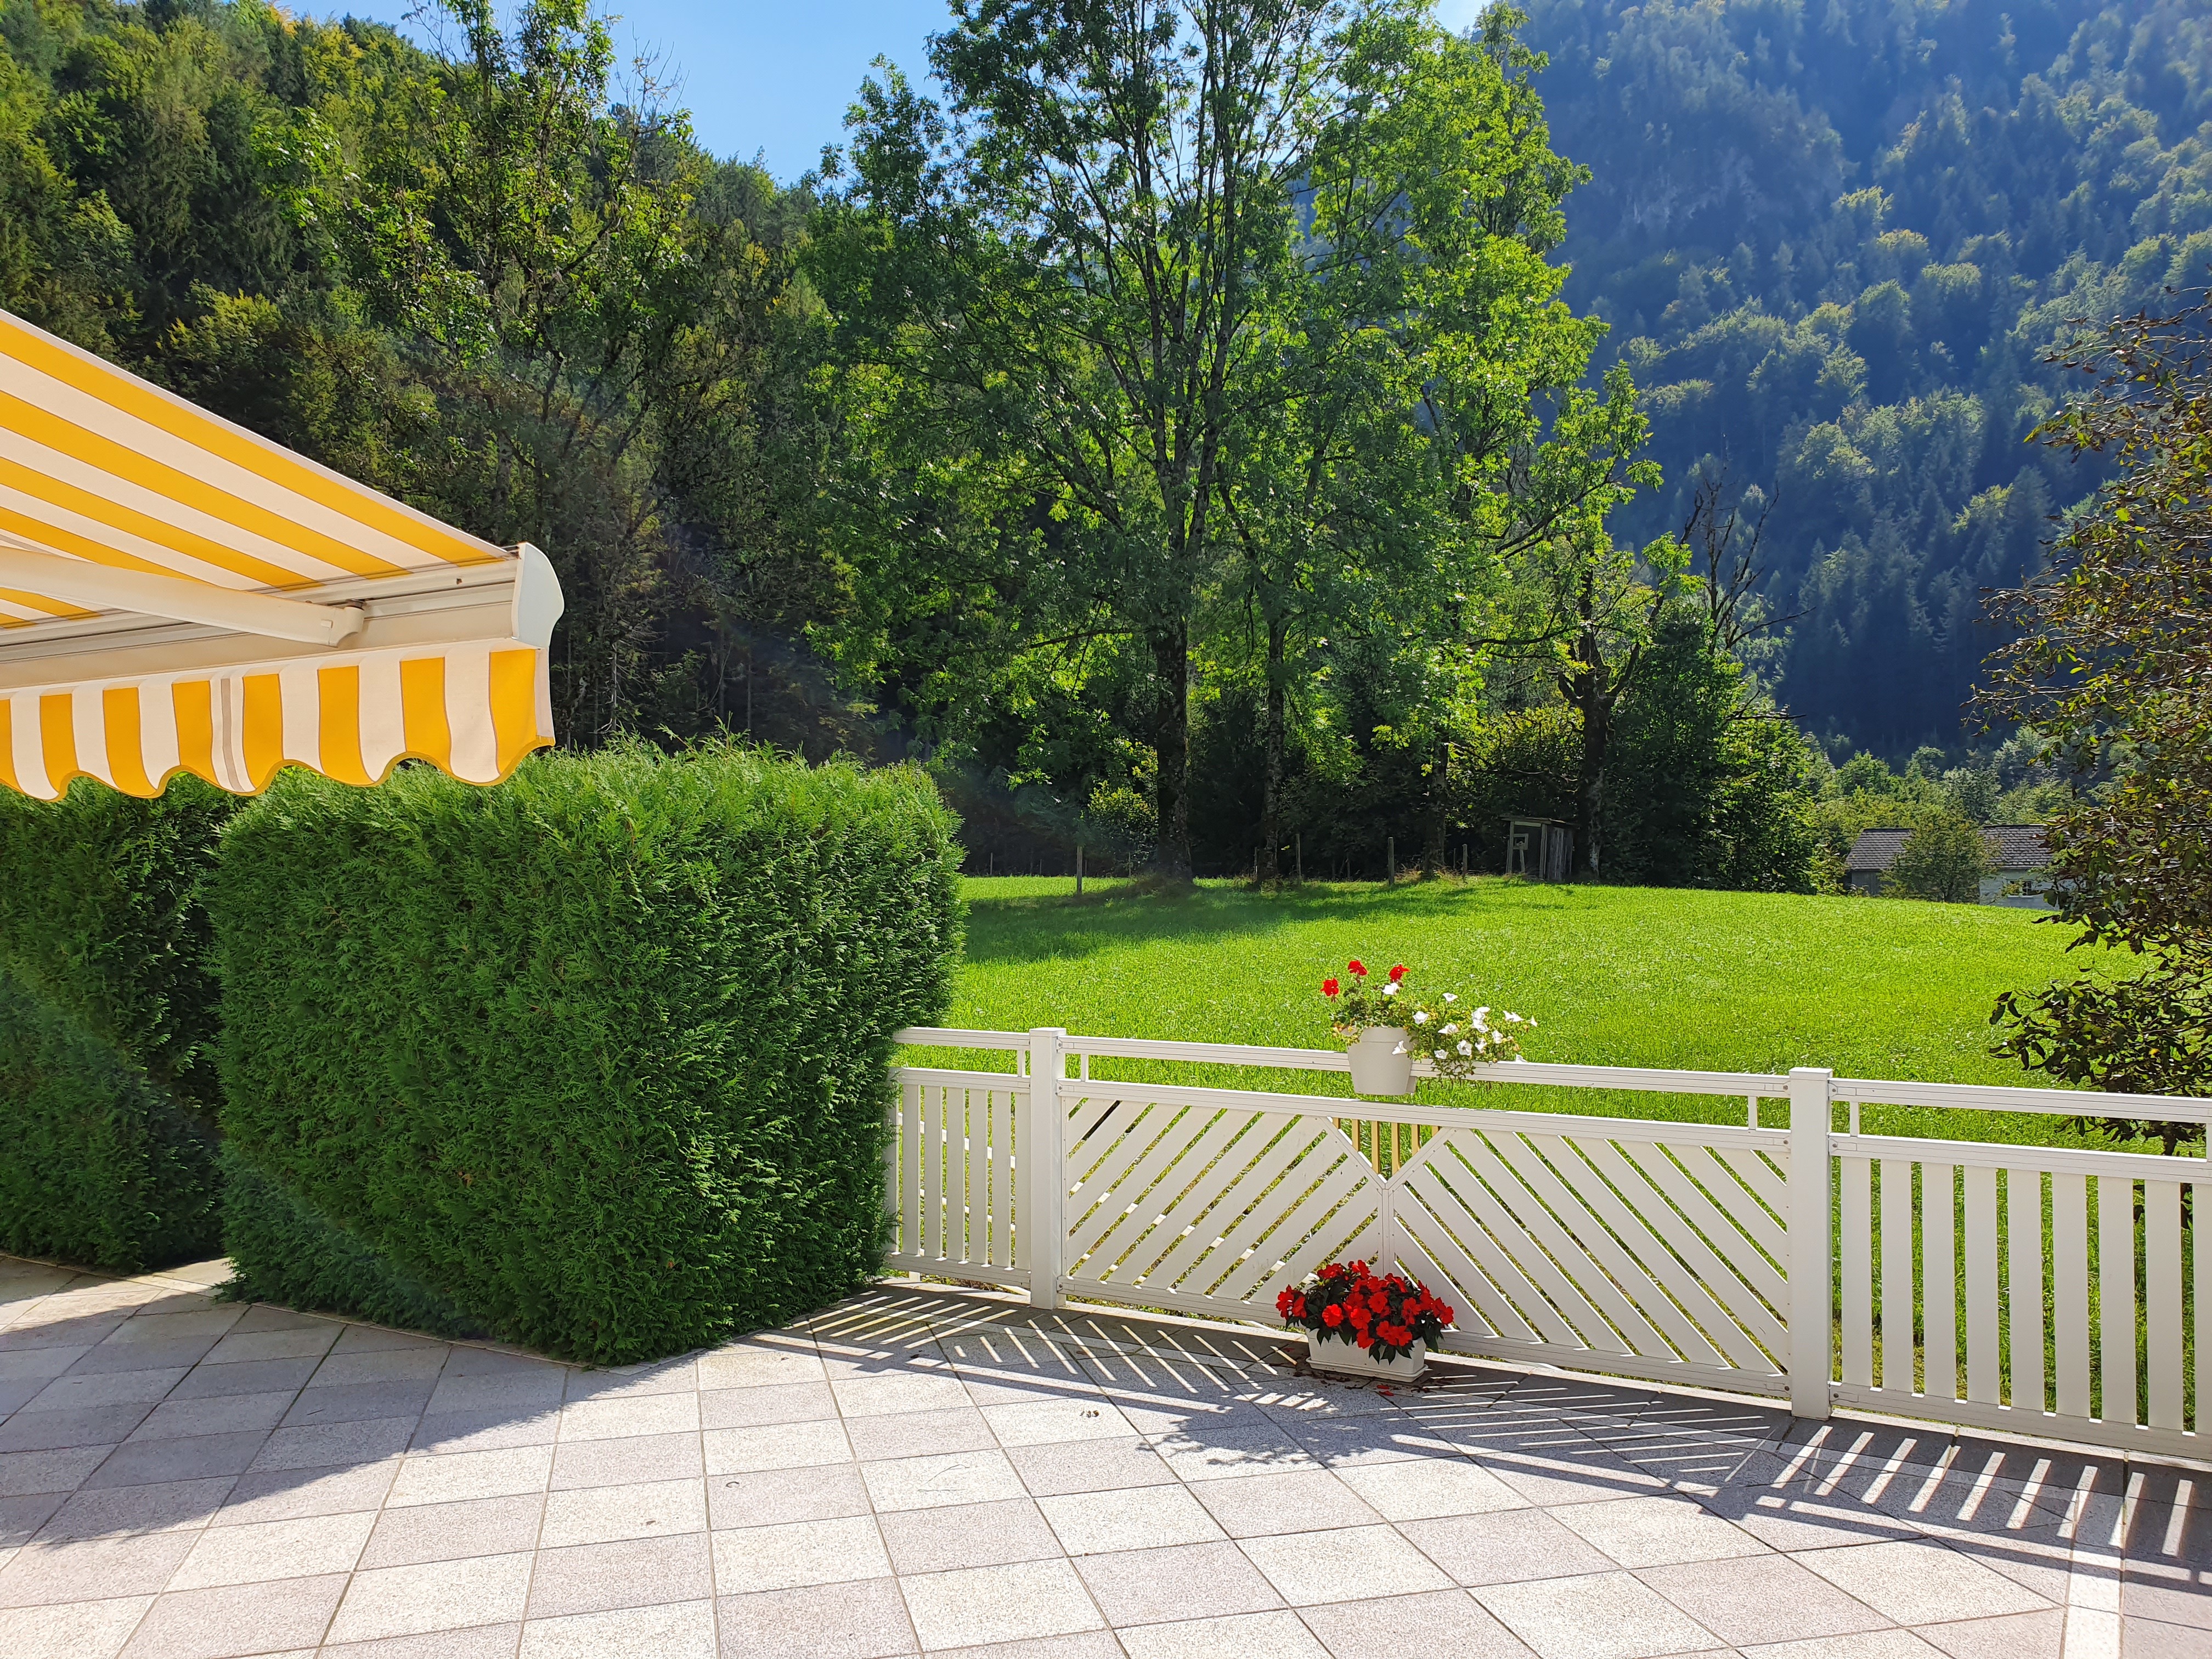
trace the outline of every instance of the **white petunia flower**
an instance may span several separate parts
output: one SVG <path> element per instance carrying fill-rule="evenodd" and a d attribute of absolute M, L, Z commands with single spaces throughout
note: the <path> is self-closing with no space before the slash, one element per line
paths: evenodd
<path fill-rule="evenodd" d="M 1424 1010 L 1416 1012 L 1414 1018 L 1416 1024 L 1425 1024 L 1430 1022 L 1431 1017 L 1427 1011 Z"/>
<path fill-rule="evenodd" d="M 1457 998 L 1455 994 L 1445 993 L 1443 997 L 1443 1000 L 1448 1003 L 1456 1001 Z"/>
<path fill-rule="evenodd" d="M 1470 1056 L 1474 1053 L 1474 1049 L 1470 1042 L 1462 1039 L 1457 1045 L 1457 1051 L 1462 1056 Z"/>
<path fill-rule="evenodd" d="M 1435 1051 L 1435 1058 L 1441 1059 L 1446 1058 L 1446 1050 L 1439 1048 Z"/>
<path fill-rule="evenodd" d="M 1458 1032 L 1459 1028 L 1456 1023 L 1448 1023 L 1441 1028 L 1443 1033 L 1447 1036 L 1455 1035 Z"/>
<path fill-rule="evenodd" d="M 1399 992 L 1399 984 L 1394 982 L 1384 985 L 1382 994 L 1386 997 L 1395 997 Z"/>

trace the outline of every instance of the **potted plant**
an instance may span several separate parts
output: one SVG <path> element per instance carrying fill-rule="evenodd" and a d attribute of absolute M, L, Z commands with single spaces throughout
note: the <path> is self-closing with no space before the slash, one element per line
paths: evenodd
<path fill-rule="evenodd" d="M 1322 993 L 1333 1002 L 1333 1028 L 1346 1042 L 1356 1094 L 1399 1096 L 1411 1091 L 1415 1059 L 1427 1059 L 1442 1075 L 1471 1079 L 1480 1066 L 1520 1059 L 1519 1028 L 1534 1029 L 1535 1022 L 1512 1012 L 1494 1012 L 1488 1006 L 1467 1009 L 1456 994 L 1446 993 L 1433 1001 L 1422 1001 L 1409 990 L 1406 965 L 1394 964 L 1380 984 L 1374 981 L 1360 958 L 1347 963 L 1348 985 L 1333 975 L 1322 980 Z"/>
<path fill-rule="evenodd" d="M 1346 1375 L 1410 1382 L 1422 1376 L 1430 1348 L 1454 1322 L 1454 1310 L 1421 1285 L 1395 1273 L 1377 1278 L 1364 1261 L 1347 1264 L 1328 1263 L 1279 1294 L 1276 1307 L 1288 1327 L 1307 1330 L 1309 1362 L 1314 1369 Z"/>

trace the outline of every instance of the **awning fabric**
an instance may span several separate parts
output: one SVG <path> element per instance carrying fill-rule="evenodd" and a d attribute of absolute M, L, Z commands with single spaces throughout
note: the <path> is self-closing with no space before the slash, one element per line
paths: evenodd
<path fill-rule="evenodd" d="M 258 792 L 283 765 L 298 764 L 356 785 L 380 782 L 403 757 L 420 757 L 471 783 L 496 782 L 532 750 L 554 742 L 546 655 L 562 599 L 550 564 L 534 546 L 504 549 L 466 534 L 192 405 L 0 310 L 0 785 L 52 799 L 79 774 L 147 797 L 183 771 L 238 793 Z"/>

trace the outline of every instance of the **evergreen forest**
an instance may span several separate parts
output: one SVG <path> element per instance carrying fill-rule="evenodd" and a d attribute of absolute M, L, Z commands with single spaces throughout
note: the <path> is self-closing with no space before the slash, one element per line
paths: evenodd
<path fill-rule="evenodd" d="M 1996 634 L 1984 599 L 2036 573 L 2054 529 L 2100 486 L 2099 464 L 2033 438 L 2074 390 L 2055 356 L 2081 331 L 2203 283 L 2212 259 L 2212 5 L 2203 0 L 1518 0 L 1455 35 L 1419 0 L 953 1 L 923 82 L 882 68 L 855 93 L 845 145 L 801 180 L 707 154 L 648 66 L 624 64 L 591 0 L 441 0 L 412 33 L 238 0 L 0 0 L 0 307 L 478 535 L 545 549 L 568 596 L 553 678 L 562 741 L 686 743 L 724 731 L 794 751 L 926 760 L 963 816 L 970 870 L 1136 869 L 1274 879 L 1501 867 L 1509 816 L 1571 826 L 1580 874 L 1660 884 L 1832 890 L 1852 835 L 1867 824 L 2039 817 L 2067 791 L 2032 731 L 1983 725 L 1966 703 Z"/>

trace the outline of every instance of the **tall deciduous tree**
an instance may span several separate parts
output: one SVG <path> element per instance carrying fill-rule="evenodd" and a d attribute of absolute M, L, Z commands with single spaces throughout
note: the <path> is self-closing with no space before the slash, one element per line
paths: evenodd
<path fill-rule="evenodd" d="M 1593 529 L 1626 491 L 1625 470 L 1644 431 L 1625 375 L 1597 393 L 1580 385 L 1604 328 L 1557 301 L 1566 273 L 1544 258 L 1565 234 L 1561 199 L 1585 174 L 1553 154 L 1530 76 L 1544 64 L 1512 39 L 1518 14 L 1498 7 L 1476 40 L 1454 38 L 1419 10 L 1369 15 L 1346 33 L 1345 107 L 1323 127 L 1303 185 L 1306 240 L 1277 265 L 1261 316 L 1281 343 L 1256 357 L 1264 392 L 1224 452 L 1218 487 L 1266 641 L 1265 770 L 1260 874 L 1273 878 L 1280 847 L 1288 657 L 1295 634 L 1364 626 L 1393 630 L 1407 665 L 1404 716 L 1392 733 L 1427 757 L 1423 861 L 1433 871 L 1444 860 L 1452 727 L 1477 685 L 1498 592 L 1519 555 L 1573 528 Z"/>
<path fill-rule="evenodd" d="M 1042 631 L 1065 638 L 1125 636 L 1149 658 L 1152 743 L 1157 757 L 1157 867 L 1170 878 L 1188 878 L 1189 672 L 1193 620 L 1218 556 L 1212 518 L 1224 455 L 1262 378 L 1254 373 L 1272 337 L 1255 323 L 1268 294 L 1263 278 L 1297 234 L 1297 193 L 1321 128 L 1339 106 L 1350 5 L 1331 0 L 960 0 L 953 28 L 932 40 L 931 64 L 948 91 L 953 128 L 895 79 L 868 92 L 855 147 L 860 202 L 884 228 L 869 297 L 894 302 L 872 338 L 898 369 L 932 392 L 918 406 L 939 434 L 961 435 L 979 453 L 1017 455 L 1029 476 L 1040 537 L 1054 552 L 1037 599 Z"/>

